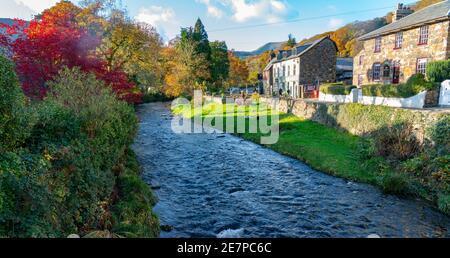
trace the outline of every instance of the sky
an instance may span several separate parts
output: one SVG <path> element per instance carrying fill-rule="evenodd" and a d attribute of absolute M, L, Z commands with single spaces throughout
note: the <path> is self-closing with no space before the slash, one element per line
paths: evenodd
<path fill-rule="evenodd" d="M 400 0 L 122 0 L 123 5 L 128 11 L 128 15 L 138 21 L 148 23 L 155 26 L 165 41 L 172 39 L 179 33 L 181 27 L 193 26 L 197 18 L 201 18 L 208 32 L 210 40 L 224 40 L 230 49 L 245 51 L 254 50 L 268 42 L 278 42 L 287 40 L 288 35 L 291 34 L 299 41 L 310 36 L 335 29 L 350 22 L 384 16 L 388 11 L 393 11 Z M 14 18 L 29 19 L 34 15 L 55 4 L 59 0 L 0 0 L 1 4 L 0 11 L 0 18 Z M 76 4 L 78 0 L 71 0 Z M 404 2 L 411 4 L 411 0 Z M 256 28 L 252 25 L 261 25 Z"/>

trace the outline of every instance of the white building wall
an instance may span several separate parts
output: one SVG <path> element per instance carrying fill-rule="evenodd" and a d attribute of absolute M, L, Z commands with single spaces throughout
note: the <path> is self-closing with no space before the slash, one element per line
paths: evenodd
<path fill-rule="evenodd" d="M 275 87 L 283 90 L 283 94 L 290 92 L 290 96 L 296 98 L 300 97 L 299 79 L 300 67 L 299 62 L 300 58 L 294 58 L 283 61 L 274 64 L 274 69 L 273 71 L 274 75 Z"/>

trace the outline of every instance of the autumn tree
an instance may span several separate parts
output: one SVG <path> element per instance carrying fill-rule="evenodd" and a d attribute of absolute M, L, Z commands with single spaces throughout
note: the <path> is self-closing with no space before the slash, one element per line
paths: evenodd
<path fill-rule="evenodd" d="M 228 56 L 230 61 L 230 65 L 229 76 L 227 83 L 228 88 L 229 87 L 234 87 L 246 85 L 248 81 L 247 80 L 249 76 L 249 70 L 247 65 L 246 62 L 237 57 L 231 52 L 229 52 Z"/>
<path fill-rule="evenodd" d="M 165 59 L 169 62 L 165 67 L 169 69 L 165 77 L 165 81 L 166 85 L 164 91 L 166 95 L 176 97 L 183 95 L 188 95 L 192 96 L 195 89 L 204 90 L 206 86 L 205 79 L 210 79 L 210 74 L 208 71 L 208 63 L 205 54 L 198 52 L 198 43 L 190 38 L 185 38 L 179 41 L 174 48 L 169 48 L 164 51 Z"/>
<path fill-rule="evenodd" d="M 110 85 L 119 98 L 132 102 L 138 102 L 140 97 L 135 90 L 134 84 L 130 83 L 126 74 L 120 69 L 108 70 L 105 62 L 96 56 L 96 50 L 102 40 L 95 34 L 89 32 L 88 28 L 80 25 L 78 19 L 82 9 L 67 1 L 61 1 L 53 7 L 45 11 L 35 19 L 28 23 L 22 22 L 17 22 L 10 26 L 5 24 L 9 40 L 3 41 L 16 64 L 16 70 L 22 82 L 23 89 L 27 96 L 39 99 L 43 98 L 49 89 L 47 83 L 64 67 L 79 67 L 82 71 L 95 73 L 98 78 L 103 80 Z"/>
<path fill-rule="evenodd" d="M 153 27 L 147 24 L 129 22 L 123 17 L 120 22 L 117 22 L 112 26 L 107 29 L 103 38 L 102 43 L 98 49 L 99 54 L 106 62 L 106 67 L 108 71 L 119 70 L 125 71 L 133 82 L 141 88 L 145 90 L 152 87 L 156 87 L 159 84 L 161 76 L 161 70 L 159 64 L 160 53 L 162 45 L 162 41 L 159 35 Z"/>

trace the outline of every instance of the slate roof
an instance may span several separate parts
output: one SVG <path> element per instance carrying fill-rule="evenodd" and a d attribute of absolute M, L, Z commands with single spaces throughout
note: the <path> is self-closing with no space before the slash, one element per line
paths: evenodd
<path fill-rule="evenodd" d="M 422 26 L 424 24 L 449 19 L 450 11 L 450 1 L 446 1 L 440 2 L 429 6 L 425 8 L 407 16 L 399 20 L 385 26 L 381 28 L 371 32 L 360 37 L 359 40 L 366 40 L 374 38 L 380 36 L 411 28 Z"/>
<path fill-rule="evenodd" d="M 268 70 L 273 64 L 287 60 L 299 57 L 311 49 L 322 41 L 326 39 L 329 39 L 329 37 L 323 37 L 314 41 L 305 43 L 301 45 L 296 46 L 289 50 L 281 51 L 280 51 L 276 57 L 271 60 L 264 70 Z"/>

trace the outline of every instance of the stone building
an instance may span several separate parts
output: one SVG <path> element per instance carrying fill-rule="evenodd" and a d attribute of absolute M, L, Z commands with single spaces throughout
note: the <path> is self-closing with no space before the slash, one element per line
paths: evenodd
<path fill-rule="evenodd" d="M 360 37 L 359 40 L 363 41 L 363 50 L 355 56 L 354 61 L 353 85 L 375 84 L 379 83 L 390 84 L 394 84 L 403 83 L 416 73 L 426 74 L 426 67 L 429 62 L 439 60 L 445 60 L 450 58 L 449 31 L 449 21 L 450 1 L 442 1 L 414 13 L 409 7 L 399 4 L 392 23 Z"/>
<path fill-rule="evenodd" d="M 279 52 L 277 56 L 273 57 L 264 70 L 264 85 L 266 94 L 279 94 L 281 89 L 282 94 L 288 93 L 292 97 L 297 98 L 301 97 L 303 92 L 316 88 L 322 83 L 329 82 L 334 82 L 336 79 L 336 68 L 337 48 L 335 42 L 328 37 L 324 37 L 313 42 L 308 43 L 296 46 L 291 49 Z"/>

